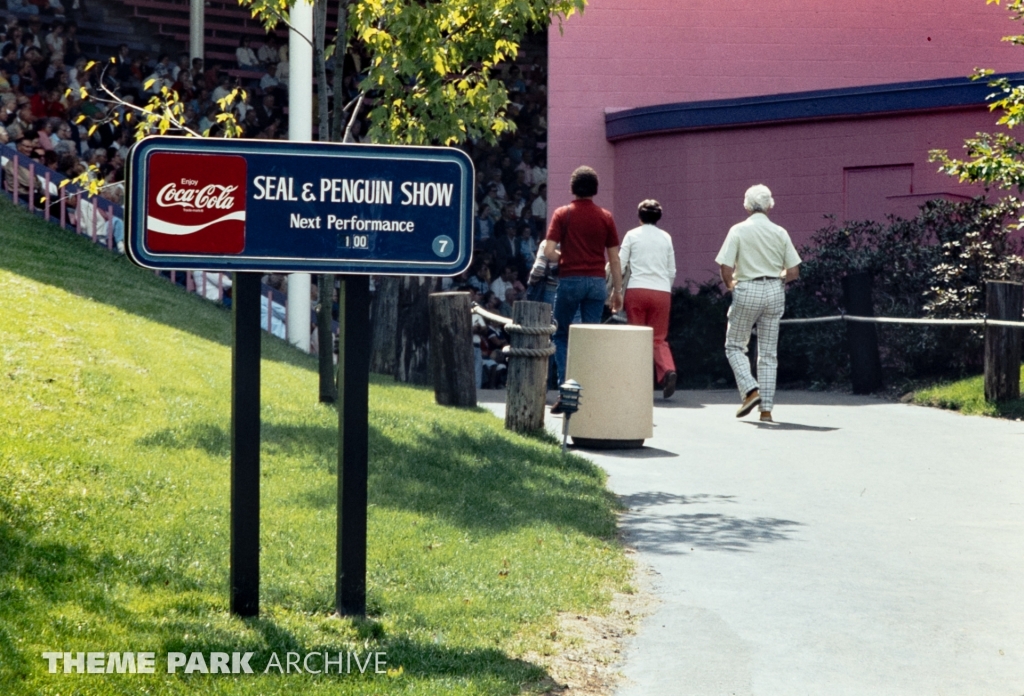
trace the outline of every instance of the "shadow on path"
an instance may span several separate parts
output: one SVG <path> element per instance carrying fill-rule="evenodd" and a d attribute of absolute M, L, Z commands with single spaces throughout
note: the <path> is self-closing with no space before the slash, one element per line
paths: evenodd
<path fill-rule="evenodd" d="M 776 404 L 781 407 L 789 405 L 812 406 L 853 406 L 876 405 L 890 402 L 879 397 L 854 395 L 849 393 L 799 390 L 789 390 L 779 389 L 777 393 Z M 703 408 L 712 405 L 720 405 L 739 406 L 740 400 L 735 389 L 727 390 L 679 390 L 671 399 L 665 400 L 656 392 L 654 398 L 655 409 Z"/>
<path fill-rule="evenodd" d="M 762 423 L 758 421 L 743 421 L 744 424 L 754 426 L 760 429 L 769 430 L 783 430 L 796 431 L 819 432 L 829 432 L 841 429 L 836 427 L 815 426 L 777 421 L 773 423 Z"/>
<path fill-rule="evenodd" d="M 681 456 L 678 453 L 647 446 L 636 449 L 622 449 L 618 450 L 614 449 L 592 449 L 574 446 L 570 446 L 570 450 L 577 452 L 583 452 L 602 455 L 607 457 L 627 459 L 640 459 L 673 458 Z"/>
<path fill-rule="evenodd" d="M 715 503 L 733 504 L 737 502 L 733 496 L 709 495 L 705 494 L 689 496 L 658 492 L 645 492 L 620 497 L 621 503 L 629 508 L 622 518 L 626 541 L 641 551 L 669 555 L 682 554 L 697 548 L 708 550 L 743 552 L 751 551 L 759 544 L 789 540 L 795 527 L 804 526 L 799 522 L 775 518 L 760 517 L 745 519 L 721 513 L 667 514 L 663 507 Z"/>

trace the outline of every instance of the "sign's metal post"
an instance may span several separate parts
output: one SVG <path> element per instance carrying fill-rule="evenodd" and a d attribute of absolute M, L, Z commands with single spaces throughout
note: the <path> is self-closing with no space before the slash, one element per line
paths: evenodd
<path fill-rule="evenodd" d="M 260 468 L 260 359 L 261 355 L 260 296 L 260 274 L 251 272 L 239 272 L 234 274 L 232 307 L 233 311 L 234 337 L 232 356 L 231 482 L 230 607 L 232 614 L 244 617 L 257 616 L 259 611 L 259 528 L 260 506 L 259 486 Z"/>
<path fill-rule="evenodd" d="M 349 276 L 342 278 L 340 294 L 340 345 L 338 383 L 339 442 L 336 577 L 336 611 L 342 616 L 366 616 L 367 499 L 368 471 L 368 397 L 370 350 L 369 310 L 370 302 L 368 276 Z"/>

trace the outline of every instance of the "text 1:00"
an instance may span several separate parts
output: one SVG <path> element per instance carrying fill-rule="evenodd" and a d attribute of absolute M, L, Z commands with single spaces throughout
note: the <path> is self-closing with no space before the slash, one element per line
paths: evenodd
<path fill-rule="evenodd" d="M 345 235 L 345 248 L 368 249 L 368 235 Z"/>

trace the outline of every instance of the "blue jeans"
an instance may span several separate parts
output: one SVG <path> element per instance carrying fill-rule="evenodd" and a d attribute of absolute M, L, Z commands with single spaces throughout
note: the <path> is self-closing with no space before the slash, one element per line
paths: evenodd
<path fill-rule="evenodd" d="M 553 314 L 558 327 L 552 339 L 556 349 L 555 356 L 557 366 L 559 386 L 565 379 L 569 328 L 578 310 L 581 314 L 579 323 L 588 324 L 596 324 L 600 323 L 606 296 L 606 283 L 604 277 L 561 277 L 555 298 Z"/>

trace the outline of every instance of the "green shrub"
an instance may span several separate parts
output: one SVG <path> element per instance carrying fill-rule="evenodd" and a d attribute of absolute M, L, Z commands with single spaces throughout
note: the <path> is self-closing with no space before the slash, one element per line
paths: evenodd
<path fill-rule="evenodd" d="M 873 278 L 873 303 L 876 316 L 900 317 L 971 318 L 984 316 L 984 281 L 989 280 L 1021 280 L 1024 261 L 1005 221 L 1017 213 L 1021 203 L 1011 198 L 992 205 L 982 197 L 960 202 L 936 200 L 923 204 L 917 217 L 911 220 L 889 217 L 884 224 L 868 220 L 838 225 L 833 218 L 812 237 L 811 244 L 802 249 L 801 280 L 790 288 L 787 298 L 787 317 L 820 316 L 842 312 L 842 277 L 855 272 L 869 272 Z M 879 324 L 877 329 L 883 370 L 888 381 L 941 377 L 957 377 L 981 370 L 983 358 L 983 336 L 980 328 Z M 848 378 L 848 358 L 845 342 L 845 327 L 836 323 L 784 328 L 780 340 L 780 377 L 828 383 Z"/>
<path fill-rule="evenodd" d="M 787 289 L 786 318 L 832 316 L 843 312 L 842 277 L 865 271 L 873 277 L 873 303 L 875 315 L 893 317 L 974 318 L 984 316 L 986 280 L 1024 280 L 1024 266 L 1019 242 L 1011 237 L 1016 228 L 1005 223 L 1019 214 L 1021 202 L 1011 198 L 992 204 L 981 197 L 959 202 L 936 200 L 925 203 L 915 219 L 887 218 L 885 222 L 861 221 L 838 224 L 832 216 L 801 250 L 801 279 Z M 669 341 L 676 360 L 681 385 L 693 388 L 733 385 L 734 381 L 724 354 L 726 314 L 731 300 L 718 281 L 674 290 Z M 983 364 L 983 331 L 974 327 L 878 324 L 877 331 L 883 370 L 887 383 L 940 377 L 955 378 L 980 371 Z M 813 386 L 847 382 L 850 370 L 844 322 L 782 326 L 779 345 L 779 382 Z"/>
<path fill-rule="evenodd" d="M 696 292 L 691 291 L 689 286 L 673 289 L 669 334 L 667 338 L 676 364 L 680 387 L 693 388 L 726 387 L 734 384 L 732 373 L 724 353 L 726 317 L 731 298 L 723 293 L 722 285 L 715 280 L 696 286 Z"/>

